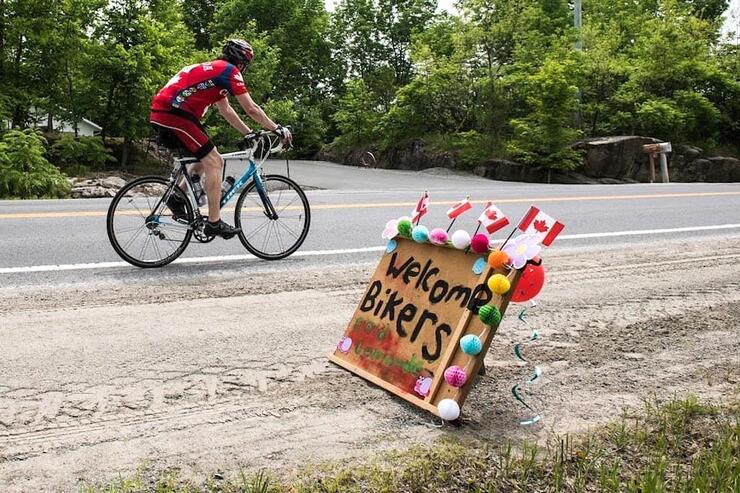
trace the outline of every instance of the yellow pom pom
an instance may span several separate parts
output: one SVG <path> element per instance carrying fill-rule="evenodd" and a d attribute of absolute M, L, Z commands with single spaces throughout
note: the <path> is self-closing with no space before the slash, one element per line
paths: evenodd
<path fill-rule="evenodd" d="M 502 295 L 508 292 L 510 288 L 510 282 L 504 275 L 500 274 L 495 274 L 489 278 L 487 283 L 490 290 L 495 294 Z"/>

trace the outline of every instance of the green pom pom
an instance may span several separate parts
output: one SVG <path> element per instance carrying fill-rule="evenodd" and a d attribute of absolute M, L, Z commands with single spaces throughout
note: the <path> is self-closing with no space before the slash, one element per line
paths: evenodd
<path fill-rule="evenodd" d="M 408 237 L 410 236 L 412 231 L 413 227 L 411 220 L 407 218 L 403 218 L 398 221 L 397 226 L 398 232 L 401 236 Z"/>
<path fill-rule="evenodd" d="M 493 326 L 499 324 L 501 320 L 501 314 L 497 307 L 490 305 L 485 305 L 479 309 L 479 317 L 482 322 L 486 325 Z"/>

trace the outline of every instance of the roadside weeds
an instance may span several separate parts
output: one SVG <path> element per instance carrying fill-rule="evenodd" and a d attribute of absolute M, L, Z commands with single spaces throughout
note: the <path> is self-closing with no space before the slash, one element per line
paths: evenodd
<path fill-rule="evenodd" d="M 740 492 L 740 401 L 702 403 L 696 397 L 690 396 L 661 403 L 655 399 L 647 400 L 640 409 L 624 412 L 621 417 L 594 431 L 578 436 L 552 436 L 543 446 L 525 441 L 518 443 L 510 442 L 497 446 L 470 439 L 464 441 L 453 438 L 440 439 L 433 448 L 417 445 L 403 451 L 387 452 L 372 459 L 308 465 L 288 479 L 281 478 L 279 471 L 248 473 L 243 470 L 225 477 L 217 473 L 204 483 L 194 483 L 171 472 L 152 477 L 144 468 L 133 478 L 119 480 L 107 485 L 82 484 L 80 493 L 216 493 L 334 493 L 357 492 L 529 492 L 533 491 L 572 492 L 620 491 L 633 492 Z"/>

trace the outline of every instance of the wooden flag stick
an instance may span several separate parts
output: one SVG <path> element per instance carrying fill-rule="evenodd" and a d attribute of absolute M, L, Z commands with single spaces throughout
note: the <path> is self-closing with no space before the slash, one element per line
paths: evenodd
<path fill-rule="evenodd" d="M 515 227 L 499 248 L 499 250 L 502 250 L 503 248 L 508 242 L 512 237 L 516 231 L 517 231 L 518 227 Z"/>
<path fill-rule="evenodd" d="M 454 218 L 453 218 L 446 231 L 449 232 L 455 221 L 456 221 L 457 217 L 456 217 Z"/>

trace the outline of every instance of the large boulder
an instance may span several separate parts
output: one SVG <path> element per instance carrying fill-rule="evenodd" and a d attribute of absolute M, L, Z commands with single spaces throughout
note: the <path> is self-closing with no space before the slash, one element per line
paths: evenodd
<path fill-rule="evenodd" d="M 639 136 L 614 136 L 588 139 L 577 142 L 575 148 L 585 150 L 584 165 L 578 170 L 588 177 L 597 178 L 608 178 L 626 181 L 649 181 L 649 157 L 642 149 L 643 145 L 661 142 L 657 139 Z"/>
<path fill-rule="evenodd" d="M 494 180 L 527 182 L 538 183 L 556 183 L 569 184 L 600 183 L 598 179 L 591 178 L 577 172 L 521 165 L 515 162 L 503 159 L 492 159 L 475 167 L 474 173 L 480 176 Z"/>

